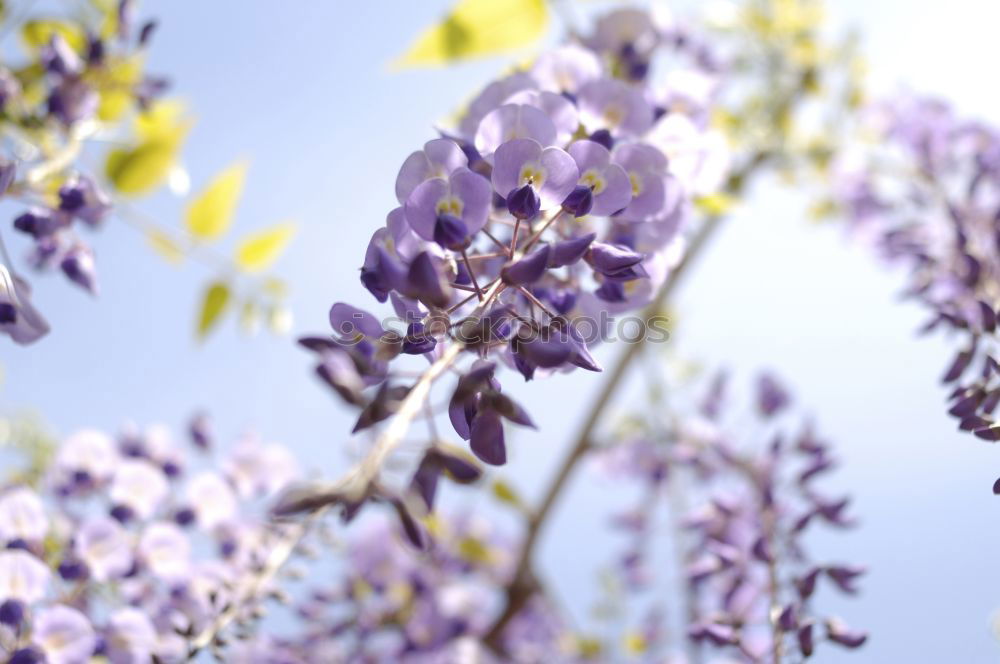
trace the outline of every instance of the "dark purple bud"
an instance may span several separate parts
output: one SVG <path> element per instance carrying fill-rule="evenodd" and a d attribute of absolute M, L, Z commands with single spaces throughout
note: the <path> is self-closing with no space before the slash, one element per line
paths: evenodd
<path fill-rule="evenodd" d="M 465 249 L 469 246 L 470 240 L 468 233 L 467 228 L 460 218 L 450 214 L 439 214 L 434 226 L 433 235 L 435 241 L 444 248 L 456 251 L 461 251 Z"/>
<path fill-rule="evenodd" d="M 792 580 L 801 599 L 806 600 L 815 592 L 816 584 L 819 575 L 822 570 L 817 567 L 813 567 L 804 575 Z"/>
<path fill-rule="evenodd" d="M 438 447 L 437 451 L 440 456 L 441 465 L 450 479 L 456 483 L 465 484 L 471 483 L 479 479 L 482 475 L 482 470 L 470 457 L 458 450 L 452 451 Z"/>
<path fill-rule="evenodd" d="M 484 361 L 480 360 L 473 364 L 469 371 L 459 379 L 452 397 L 453 401 L 465 402 L 471 398 L 477 393 L 489 386 L 494 376 L 496 365 L 494 362 Z"/>
<path fill-rule="evenodd" d="M 528 361 L 525 357 L 518 353 L 514 353 L 512 355 L 515 367 L 524 378 L 526 382 L 533 380 L 534 372 L 536 367 Z"/>
<path fill-rule="evenodd" d="M 969 416 L 975 413 L 985 397 L 985 393 L 981 389 L 977 389 L 956 401 L 948 411 L 953 416 L 961 418 Z"/>
<path fill-rule="evenodd" d="M 533 428 L 537 428 L 526 411 L 511 398 L 499 392 L 493 391 L 483 393 L 479 405 L 479 410 L 488 409 L 517 424 Z"/>
<path fill-rule="evenodd" d="M 972 415 L 961 419 L 959 426 L 959 430 L 970 431 L 974 431 L 988 428 L 994 424 L 993 420 L 988 419 L 977 415 Z"/>
<path fill-rule="evenodd" d="M 96 273 L 93 255 L 89 249 L 81 245 L 76 245 L 67 252 L 60 263 L 60 267 L 64 274 L 72 281 L 85 289 L 92 294 L 97 294 Z"/>
<path fill-rule="evenodd" d="M 983 440 L 990 442 L 995 442 L 1000 441 L 1000 425 L 995 425 L 988 428 L 980 429 L 974 431 L 975 436 Z"/>
<path fill-rule="evenodd" d="M 549 257 L 549 267 L 561 267 L 574 264 L 582 258 L 596 237 L 596 233 L 591 233 L 580 237 L 569 240 L 553 243 Z"/>
<path fill-rule="evenodd" d="M 986 302 L 980 301 L 978 303 L 981 319 L 981 324 L 984 331 L 991 333 L 995 331 L 997 322 L 997 313 Z"/>
<path fill-rule="evenodd" d="M 811 622 L 802 626 L 797 633 L 797 639 L 800 651 L 804 657 L 810 657 L 813 653 L 815 648 L 813 624 Z"/>
<path fill-rule="evenodd" d="M 841 620 L 837 618 L 831 618 L 826 621 L 827 636 L 829 640 L 851 649 L 859 647 L 865 643 L 867 639 L 867 633 L 856 630 L 852 630 Z"/>
<path fill-rule="evenodd" d="M 734 645 L 738 643 L 739 639 L 735 629 L 731 626 L 713 622 L 694 626 L 689 631 L 689 637 L 698 642 L 707 640 L 715 645 L 719 646 Z"/>
<path fill-rule="evenodd" d="M 969 366 L 974 356 L 973 352 L 968 350 L 964 350 L 957 353 L 952 363 L 942 379 L 942 383 L 948 383 L 958 379 Z"/>
<path fill-rule="evenodd" d="M 486 463 L 492 465 L 500 466 L 506 464 L 506 453 L 502 423 L 498 414 L 489 410 L 478 412 L 472 421 L 470 442 L 471 448 L 477 457 Z"/>
<path fill-rule="evenodd" d="M 210 419 L 206 413 L 196 413 L 189 422 L 188 431 L 192 444 L 196 447 L 202 450 L 207 450 L 212 446 L 213 434 Z"/>
<path fill-rule="evenodd" d="M 119 522 L 125 524 L 132 520 L 135 516 L 134 510 L 130 507 L 124 504 L 120 504 L 113 507 L 110 511 L 110 516 Z"/>
<path fill-rule="evenodd" d="M 593 242 L 586 254 L 585 258 L 595 271 L 606 276 L 615 277 L 631 268 L 640 264 L 643 260 L 643 255 L 620 245 L 614 245 L 598 242 Z"/>
<path fill-rule="evenodd" d="M 780 628 L 784 631 L 789 632 L 796 629 L 798 626 L 797 607 L 793 604 L 787 604 L 778 615 L 777 622 Z"/>
<path fill-rule="evenodd" d="M 855 594 L 858 590 L 855 584 L 855 580 L 866 572 L 866 568 L 859 566 L 829 566 L 825 570 L 828 577 L 844 592 L 850 594 Z"/>
<path fill-rule="evenodd" d="M 390 387 L 387 381 L 381 385 L 376 395 L 369 404 L 365 407 L 351 432 L 356 433 L 388 418 L 397 411 L 402 401 L 409 392 L 410 388 L 402 385 Z"/>
<path fill-rule="evenodd" d="M 413 259 L 407 274 L 405 295 L 418 300 L 429 307 L 444 308 L 452 301 L 452 290 L 444 276 L 428 252 L 422 252 Z"/>
<path fill-rule="evenodd" d="M 138 40 L 138 45 L 141 47 L 147 47 L 158 25 L 155 20 L 146 21 L 141 28 Z"/>
<path fill-rule="evenodd" d="M 531 184 L 527 184 L 519 188 L 511 191 L 506 198 L 508 211 L 515 217 L 519 219 L 525 220 L 534 218 L 538 213 L 541 206 L 541 200 Z"/>
<path fill-rule="evenodd" d="M 105 46 L 103 41 L 98 37 L 94 35 L 89 35 L 88 39 L 86 60 L 88 65 L 99 66 L 103 64 L 105 57 Z"/>
<path fill-rule="evenodd" d="M 593 141 L 607 148 L 609 151 L 613 149 L 614 145 L 614 140 L 609 130 L 605 129 L 600 129 L 589 135 L 589 140 Z"/>
<path fill-rule="evenodd" d="M 995 482 L 993 486 L 993 491 L 994 495 L 1000 495 L 1000 478 L 998 478 Z"/>
<path fill-rule="evenodd" d="M 6 599 L 0 606 L 0 623 L 4 624 L 16 630 L 18 629 L 25 616 L 25 608 L 23 603 L 16 599 Z"/>
<path fill-rule="evenodd" d="M 562 209 L 567 212 L 578 218 L 586 215 L 591 211 L 593 204 L 593 192 L 590 187 L 583 185 L 577 185 L 562 203 Z"/>
<path fill-rule="evenodd" d="M 624 283 L 610 279 L 606 279 L 594 292 L 597 297 L 607 302 L 626 302 L 626 296 Z"/>
<path fill-rule="evenodd" d="M 758 378 L 757 389 L 757 403 L 759 411 L 766 417 L 773 416 L 788 405 L 790 401 L 790 397 L 788 393 L 772 375 L 768 374 L 763 374 Z"/>
<path fill-rule="evenodd" d="M 15 651 L 7 661 L 7 664 L 43 664 L 46 660 L 44 653 L 34 647 L 27 647 Z"/>
<path fill-rule="evenodd" d="M 403 339 L 402 350 L 403 354 L 420 355 L 432 351 L 436 346 L 437 340 L 426 331 L 423 323 L 419 322 L 409 323 L 407 334 Z"/>
<path fill-rule="evenodd" d="M 765 563 L 770 563 L 773 561 L 773 557 L 770 546 L 765 537 L 762 536 L 757 538 L 752 547 L 752 555 L 758 560 Z"/>
<path fill-rule="evenodd" d="M 544 245 L 533 253 L 503 267 L 501 271 L 501 279 L 509 285 L 516 286 L 534 283 L 544 275 L 549 262 L 550 249 L 549 245 Z"/>
<path fill-rule="evenodd" d="M 46 237 L 69 225 L 70 219 L 67 215 L 45 208 L 33 208 L 14 219 L 14 227 L 18 230 L 30 235 L 36 239 Z"/>
<path fill-rule="evenodd" d="M 471 436 L 471 424 L 476 412 L 474 400 L 460 401 L 453 399 L 449 405 L 448 414 L 453 427 L 457 434 L 464 440 L 468 440 Z"/>
<path fill-rule="evenodd" d="M 185 507 L 178 510 L 174 515 L 174 522 L 183 527 L 189 526 L 195 521 L 196 517 L 194 510 L 188 507 Z"/>
<path fill-rule="evenodd" d="M 78 581 L 87 578 L 89 574 L 89 570 L 84 562 L 75 558 L 65 558 L 58 564 L 58 572 L 61 578 L 68 581 Z"/>
<path fill-rule="evenodd" d="M 99 102 L 99 96 L 91 87 L 80 79 L 72 78 L 67 78 L 50 92 L 47 104 L 49 114 L 56 117 L 63 125 L 69 126 L 81 120 L 92 117 L 96 113 Z"/>
<path fill-rule="evenodd" d="M 437 487 L 441 471 L 440 459 L 433 452 L 433 448 L 425 454 L 410 482 L 410 491 L 420 497 L 428 511 L 433 510 Z"/>
<path fill-rule="evenodd" d="M 426 548 L 427 544 L 424 533 L 422 529 L 410 513 L 402 499 L 395 498 L 390 501 L 396 512 L 407 539 L 418 549 L 423 550 Z"/>

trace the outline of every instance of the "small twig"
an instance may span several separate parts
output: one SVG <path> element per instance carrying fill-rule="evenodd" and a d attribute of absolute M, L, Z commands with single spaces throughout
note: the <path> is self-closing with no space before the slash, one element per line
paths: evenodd
<path fill-rule="evenodd" d="M 476 293 L 481 302 L 484 298 L 484 294 L 479 286 L 474 272 L 471 266 L 467 252 L 463 249 L 461 253 L 464 264 L 471 280 Z"/>

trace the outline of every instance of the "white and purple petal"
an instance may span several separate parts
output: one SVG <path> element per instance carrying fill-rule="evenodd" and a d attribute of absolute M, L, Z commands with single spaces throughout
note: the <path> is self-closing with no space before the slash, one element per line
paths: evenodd
<path fill-rule="evenodd" d="M 528 138 L 535 140 L 544 146 L 552 145 L 556 141 L 557 133 L 556 126 L 545 112 L 533 106 L 522 104 L 506 104 L 487 114 L 480 124 L 475 136 L 475 147 L 487 161 L 492 161 L 493 154 L 500 145 L 513 139 Z"/>
<path fill-rule="evenodd" d="M 441 138 L 432 140 L 425 143 L 423 150 L 413 152 L 404 162 L 397 176 L 395 187 L 395 193 L 400 204 L 404 203 L 415 188 L 421 183 L 432 178 L 447 178 L 455 169 L 468 166 L 468 159 L 458 145 L 450 139 Z"/>

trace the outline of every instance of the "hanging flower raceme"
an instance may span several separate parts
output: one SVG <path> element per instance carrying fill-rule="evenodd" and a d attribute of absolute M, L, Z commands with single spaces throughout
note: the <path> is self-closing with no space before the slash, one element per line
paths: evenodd
<path fill-rule="evenodd" d="M 1000 348 L 997 343 L 997 319 L 1000 301 L 997 285 L 1000 281 L 1000 132 L 997 128 L 961 118 L 941 100 L 905 98 L 869 109 L 868 120 L 879 139 L 874 145 L 843 155 L 834 185 L 835 202 L 861 237 L 870 237 L 890 260 L 906 264 L 912 269 L 905 295 L 923 304 L 931 316 L 921 332 L 945 329 L 956 332 L 962 344 L 941 379 L 950 389 L 948 413 L 958 420 L 958 427 L 990 442 L 1000 440 L 1000 427 L 994 414 L 1000 399 Z M 994 490 L 1000 494 L 1000 480 Z"/>
<path fill-rule="evenodd" d="M 807 554 L 806 535 L 817 523 L 843 530 L 855 524 L 847 514 L 848 498 L 828 496 L 818 484 L 836 465 L 829 446 L 807 425 L 791 438 L 783 431 L 784 413 L 791 401 L 788 392 L 767 373 L 759 378 L 756 393 L 759 445 L 732 433 L 727 421 L 727 379 L 722 373 L 712 381 L 696 415 L 635 415 L 642 427 L 629 430 L 623 440 L 609 443 L 602 455 L 606 469 L 639 482 L 644 489 L 639 506 L 615 517 L 613 524 L 629 535 L 632 543 L 620 557 L 616 568 L 626 587 L 637 592 L 648 591 L 656 581 L 655 567 L 650 560 L 650 537 L 663 509 L 671 512 L 683 564 L 679 577 L 687 587 L 686 630 L 691 643 L 715 649 L 736 661 L 749 662 L 809 658 L 824 639 L 851 650 L 863 645 L 868 635 L 849 628 L 840 618 L 817 615 L 816 592 L 823 583 L 845 594 L 856 595 L 864 567 L 834 562 L 816 562 Z M 657 613 L 658 628 L 652 634 L 673 633 L 678 626 Z M 733 431 L 747 431 L 745 423 Z"/>
<path fill-rule="evenodd" d="M 287 527 L 271 522 L 263 504 L 297 476 L 296 464 L 286 449 L 247 437 L 213 463 L 203 415 L 194 422 L 194 455 L 160 426 L 141 431 L 129 426 L 116 438 L 95 430 L 81 430 L 59 443 L 36 486 L 14 483 L 0 487 L 0 657 L 9 662 L 84 662 L 102 656 L 111 661 L 185 661 L 213 642 L 220 620 L 230 613 L 242 622 L 257 617 L 261 603 L 275 590 L 266 564 L 276 549 L 298 540 Z"/>
<path fill-rule="evenodd" d="M 601 370 L 587 346 L 595 342 L 581 331 L 607 328 L 607 314 L 639 309 L 649 302 L 681 254 L 682 237 L 690 211 L 691 189 L 672 169 L 669 151 L 677 151 L 678 141 L 660 142 L 659 122 L 680 112 L 660 106 L 657 100 L 673 98 L 668 88 L 678 69 L 712 75 L 667 28 L 660 30 L 646 18 L 643 31 L 621 31 L 613 25 L 631 25 L 630 13 L 616 12 L 598 26 L 598 35 L 546 52 L 533 64 L 488 85 L 471 103 L 455 129 L 445 131 L 406 158 L 396 178 L 395 195 L 398 206 L 371 238 L 361 269 L 361 282 L 379 302 L 391 302 L 396 317 L 391 322 L 341 302 L 330 310 L 334 335 L 305 337 L 301 343 L 318 355 L 318 375 L 348 403 L 362 409 L 355 431 L 373 429 L 400 413 L 413 419 L 409 398 L 427 398 L 395 368 L 408 355 L 423 355 L 434 368 L 442 360 L 461 375 L 448 403 L 453 428 L 481 461 L 497 466 L 506 462 L 505 423 L 533 426 L 527 412 L 500 388 L 500 368 L 513 367 L 527 380 L 555 371 Z M 361 478 L 385 493 L 386 485 L 377 481 L 377 469 L 368 468 Z M 705 113 L 688 118 L 695 135 L 705 128 Z M 648 63 L 656 52 L 670 62 L 663 72 Z M 369 494 L 355 486 L 354 498 Z"/>

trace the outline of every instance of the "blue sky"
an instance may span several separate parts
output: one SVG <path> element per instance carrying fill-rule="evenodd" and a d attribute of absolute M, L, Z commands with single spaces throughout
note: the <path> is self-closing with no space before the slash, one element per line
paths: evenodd
<path fill-rule="evenodd" d="M 873 567 L 861 599 L 836 605 L 850 621 L 875 635 L 858 661 L 994 662 L 999 648 L 989 630 L 989 615 L 1000 603 L 994 560 L 1000 544 L 996 523 L 1000 502 L 988 492 L 1000 469 L 996 449 L 956 432 L 942 411 L 943 391 L 935 384 L 949 356 L 946 342 L 914 338 L 922 312 L 896 302 L 902 275 L 883 270 L 862 247 L 851 246 L 837 228 L 820 228 L 801 219 L 802 201 L 772 185 L 763 185 L 728 225 L 677 301 L 673 349 L 690 359 L 731 366 L 745 377 L 766 366 L 782 374 L 845 459 L 836 485 L 852 488 L 863 527 L 850 535 L 820 541 L 826 551 Z M 448 5 L 444 0 L 387 3 L 252 3 L 220 0 L 196 3 L 146 3 L 161 20 L 150 67 L 170 75 L 198 118 L 183 160 L 197 184 L 240 156 L 252 161 L 237 224 L 246 231 L 289 218 L 299 221 L 301 232 L 277 270 L 291 282 L 295 332 L 323 331 L 333 301 L 372 302 L 355 278 L 368 237 L 394 203 L 393 184 L 401 159 L 432 135 L 431 126 L 505 66 L 499 59 L 449 69 L 392 73 L 385 64 Z M 244 338 L 229 324 L 201 347 L 192 335 L 196 294 L 210 274 L 195 265 L 173 268 L 151 253 L 139 234 L 115 221 L 94 238 L 103 288 L 96 301 L 54 277 L 36 279 L 36 303 L 48 313 L 55 331 L 45 342 L 26 349 L 0 346 L 6 378 L 0 397 L 4 407 L 36 407 L 57 432 L 95 425 L 112 431 L 125 419 L 180 425 L 198 407 L 211 411 L 224 435 L 254 427 L 266 437 L 289 445 L 321 473 L 333 475 L 349 461 L 348 431 L 352 416 L 312 380 L 309 359 L 287 338 Z M 1000 88 L 983 44 L 993 44 L 1000 6 L 978 0 L 834 0 L 833 23 L 861 27 L 876 87 L 890 94 L 898 84 L 947 96 L 968 113 L 1000 121 Z M 594 572 L 617 548 L 592 536 L 607 507 L 623 500 L 596 474 L 584 470 L 565 497 L 543 542 L 541 564 L 582 616 L 594 596 Z M 529 498 L 537 496 L 568 440 L 567 414 L 588 403 L 600 381 L 575 375 L 511 388 L 533 408 L 541 433 L 517 432 L 503 475 Z M 143 208 L 164 223 L 180 223 L 181 202 L 159 195 Z M 454 506 L 484 500 L 455 492 Z M 0 216 L 11 217 L 15 209 L 4 202 Z M 840 661 L 835 651 L 819 661 Z"/>

